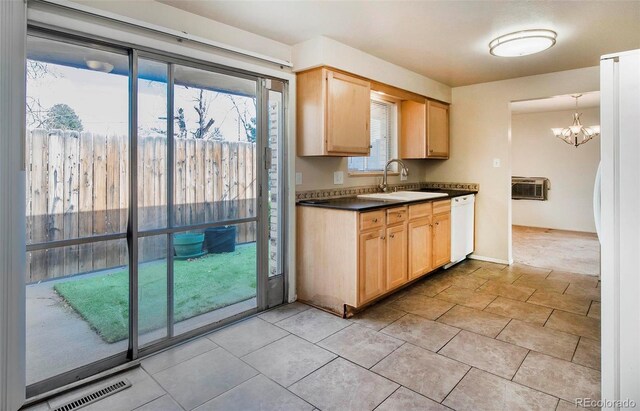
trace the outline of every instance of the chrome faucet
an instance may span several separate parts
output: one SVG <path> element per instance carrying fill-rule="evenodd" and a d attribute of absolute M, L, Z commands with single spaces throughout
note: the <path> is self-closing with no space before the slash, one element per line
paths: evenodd
<path fill-rule="evenodd" d="M 383 179 L 380 185 L 378 186 L 382 189 L 383 193 L 388 191 L 388 182 L 387 184 L 388 174 L 387 176 L 389 165 L 395 162 L 399 164 L 401 167 L 401 176 L 405 177 L 408 176 L 408 171 L 409 171 L 407 167 L 403 161 L 399 159 L 391 159 L 386 163 L 383 174 Z"/>

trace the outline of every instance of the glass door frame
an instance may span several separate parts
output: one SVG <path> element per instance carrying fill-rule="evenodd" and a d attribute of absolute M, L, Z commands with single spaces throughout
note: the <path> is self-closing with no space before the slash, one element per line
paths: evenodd
<path fill-rule="evenodd" d="M 140 358 L 201 335 L 275 305 L 283 303 L 286 298 L 287 278 L 287 264 L 282 252 L 279 256 L 282 260 L 283 273 L 274 278 L 282 289 L 279 303 L 270 297 L 269 289 L 274 288 L 270 281 L 268 270 L 268 173 L 265 157 L 268 141 L 268 96 L 271 80 L 282 83 L 283 106 L 281 139 L 278 150 L 284 155 L 278 157 L 278 177 L 283 184 L 278 194 L 284 208 L 278 213 L 281 236 L 279 247 L 285 251 L 287 240 L 286 186 L 286 143 L 288 128 L 286 105 L 288 89 L 288 80 L 263 75 L 157 50 L 125 44 L 29 24 L 27 35 L 103 50 L 129 54 L 129 130 L 128 223 L 126 233 L 117 233 L 28 245 L 27 251 L 105 241 L 126 239 L 129 253 L 129 343 L 127 351 L 112 355 L 35 383 L 26 387 L 27 398 L 61 390 L 67 385 L 112 370 L 116 372 L 129 365 L 135 366 Z M 173 131 L 174 127 L 173 68 L 175 64 L 191 67 L 256 81 L 256 115 L 257 119 L 256 142 L 256 169 L 258 174 L 256 199 L 257 211 L 253 217 L 176 227 L 173 223 L 174 164 Z M 167 280 L 169 286 L 173 283 L 172 250 L 172 235 L 177 232 L 252 222 L 256 223 L 257 242 L 256 275 L 256 293 L 257 307 L 213 323 L 197 328 L 176 336 L 168 329 L 173 328 L 173 287 L 167 288 L 167 336 L 145 346 L 139 346 L 138 309 L 138 257 L 139 239 L 156 235 L 167 235 Z M 137 174 L 138 112 L 138 58 L 166 63 L 168 68 L 167 91 L 167 228 L 138 231 L 138 178 Z"/>

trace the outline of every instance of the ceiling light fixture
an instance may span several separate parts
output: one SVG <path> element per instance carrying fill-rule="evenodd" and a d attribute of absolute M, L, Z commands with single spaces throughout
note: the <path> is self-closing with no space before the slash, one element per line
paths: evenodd
<path fill-rule="evenodd" d="M 585 143 L 593 138 L 600 135 L 600 126 L 596 125 L 587 127 L 582 125 L 580 121 L 581 113 L 577 113 L 578 107 L 578 100 L 583 94 L 576 94 L 571 96 L 576 99 L 576 110 L 573 116 L 573 124 L 566 128 L 553 128 L 551 129 L 554 135 L 568 144 L 575 146 L 576 148 L 580 145 Z"/>
<path fill-rule="evenodd" d="M 526 30 L 510 33 L 496 38 L 489 43 L 490 53 L 495 56 L 504 57 L 516 57 L 529 55 L 543 51 L 551 47 L 556 43 L 557 33 L 553 31 L 544 29 L 534 29 L 530 30 Z"/>
<path fill-rule="evenodd" d="M 102 72 L 109 73 L 113 70 L 114 66 L 112 64 L 105 62 L 97 60 L 85 60 L 85 65 L 86 63 L 87 67 L 93 70 Z"/>

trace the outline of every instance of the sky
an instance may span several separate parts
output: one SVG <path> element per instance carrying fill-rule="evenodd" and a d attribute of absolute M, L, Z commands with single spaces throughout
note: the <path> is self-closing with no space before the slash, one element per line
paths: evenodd
<path fill-rule="evenodd" d="M 81 120 L 85 131 L 103 134 L 128 135 L 128 80 L 126 76 L 47 63 L 47 73 L 37 79 L 29 79 L 27 83 L 27 96 L 38 100 L 45 111 L 55 104 L 63 103 L 69 105 L 77 114 Z M 141 79 L 138 83 L 138 122 L 140 135 L 150 135 L 154 128 L 166 130 L 166 83 Z M 207 116 L 215 120 L 214 127 L 219 127 L 226 141 L 246 141 L 244 130 L 239 124 L 238 116 L 228 94 L 205 90 L 205 99 L 211 103 Z M 195 88 L 175 85 L 175 110 L 183 106 L 188 130 L 196 130 L 197 118 L 193 100 L 199 91 Z M 250 97 L 233 96 L 241 111 L 246 109 L 248 117 L 255 116 L 255 107 Z"/>

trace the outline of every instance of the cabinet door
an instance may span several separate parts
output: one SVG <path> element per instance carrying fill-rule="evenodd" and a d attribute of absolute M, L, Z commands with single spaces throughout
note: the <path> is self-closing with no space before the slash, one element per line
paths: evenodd
<path fill-rule="evenodd" d="M 431 217 L 423 217 L 410 221 L 408 224 L 408 270 L 409 280 L 416 278 L 430 270 L 432 266 L 432 236 Z"/>
<path fill-rule="evenodd" d="M 426 101 L 421 103 L 411 100 L 407 100 L 401 102 L 401 124 L 400 147 L 399 146 L 400 157 L 405 159 L 418 158 L 425 158 L 427 154 L 426 143 L 426 128 L 427 122 Z"/>
<path fill-rule="evenodd" d="M 356 154 L 369 156 L 370 136 L 369 126 L 370 120 L 370 83 L 360 79 L 339 73 L 327 71 L 327 118 L 326 147 L 328 153 Z"/>
<path fill-rule="evenodd" d="M 384 293 L 385 289 L 385 248 L 384 229 L 379 229 L 361 233 L 359 237 L 359 274 L 358 301 L 360 305 Z"/>
<path fill-rule="evenodd" d="M 433 268 L 439 267 L 449 262 L 451 258 L 451 226 L 450 213 L 443 213 L 441 214 L 437 214 L 433 216 Z"/>
<path fill-rule="evenodd" d="M 427 146 L 428 150 L 427 157 L 445 158 L 449 158 L 449 107 L 448 105 L 432 101 L 427 101 Z"/>
<path fill-rule="evenodd" d="M 402 285 L 408 281 L 407 274 L 407 228 L 406 224 L 399 224 L 386 228 L 386 290 L 390 290 Z"/>

